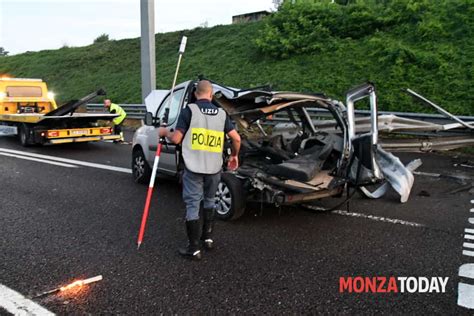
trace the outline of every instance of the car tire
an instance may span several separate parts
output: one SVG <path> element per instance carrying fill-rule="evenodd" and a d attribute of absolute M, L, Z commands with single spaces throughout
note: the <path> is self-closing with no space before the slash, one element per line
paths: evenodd
<path fill-rule="evenodd" d="M 132 172 L 133 178 L 136 183 L 145 184 L 149 182 L 151 176 L 152 170 L 149 165 L 146 159 L 142 149 L 138 147 L 133 150 L 132 155 Z"/>
<path fill-rule="evenodd" d="M 25 147 L 31 146 L 32 144 L 30 133 L 30 130 L 27 124 L 21 124 L 18 128 L 18 135 L 21 145 Z"/>
<path fill-rule="evenodd" d="M 218 219 L 226 221 L 231 220 L 236 220 L 244 214 L 246 203 L 246 196 L 242 181 L 233 174 L 224 172 L 221 176 L 221 180 L 216 191 L 216 216 Z"/>

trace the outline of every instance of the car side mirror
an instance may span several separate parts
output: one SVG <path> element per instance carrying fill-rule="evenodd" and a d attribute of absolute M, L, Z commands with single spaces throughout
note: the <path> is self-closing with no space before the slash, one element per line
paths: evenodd
<path fill-rule="evenodd" d="M 144 121 L 145 125 L 149 126 L 153 126 L 154 121 L 153 114 L 150 112 L 146 112 L 144 119 Z"/>

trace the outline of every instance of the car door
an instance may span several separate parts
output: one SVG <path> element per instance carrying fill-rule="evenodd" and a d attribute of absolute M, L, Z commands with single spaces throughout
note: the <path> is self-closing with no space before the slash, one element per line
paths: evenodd
<path fill-rule="evenodd" d="M 175 89 L 172 96 L 169 94 L 165 97 L 159 106 L 155 115 L 156 118 L 163 120 L 166 108 L 169 108 L 168 123 L 167 127 L 174 129 L 176 125 L 179 114 L 182 108 L 186 89 L 186 85 Z M 168 142 L 162 146 L 159 167 L 158 165 L 159 172 L 171 175 L 175 175 L 177 171 L 176 145 Z M 157 149 L 158 139 L 158 132 L 157 128 L 153 128 L 147 135 L 147 140 L 149 155 L 149 157 L 154 157 Z"/>

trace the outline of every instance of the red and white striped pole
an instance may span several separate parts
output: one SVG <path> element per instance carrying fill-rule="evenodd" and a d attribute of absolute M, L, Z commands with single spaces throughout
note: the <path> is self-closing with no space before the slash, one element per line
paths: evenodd
<path fill-rule="evenodd" d="M 150 181 L 147 193 L 147 196 L 143 213 L 137 244 L 137 251 L 142 243 L 149 211 L 157 170 L 159 163 L 162 146 L 162 142 L 166 141 L 158 136 L 158 141 L 157 150 L 155 155 L 151 178 Z M 173 94 L 182 57 L 184 53 L 187 41 L 187 37 L 183 35 L 179 50 L 179 56 L 171 91 L 168 106 L 171 102 L 173 98 Z M 163 126 L 166 126 L 168 119 L 169 111 L 169 107 L 165 108 L 165 112 L 163 122 Z"/>
<path fill-rule="evenodd" d="M 160 140 L 157 147 L 156 155 L 155 155 L 151 178 L 149 184 L 145 205 L 140 228 L 137 244 L 137 251 L 142 243 L 144 234 L 151 201 L 157 170 L 159 163 L 162 146 L 162 142 Z"/>

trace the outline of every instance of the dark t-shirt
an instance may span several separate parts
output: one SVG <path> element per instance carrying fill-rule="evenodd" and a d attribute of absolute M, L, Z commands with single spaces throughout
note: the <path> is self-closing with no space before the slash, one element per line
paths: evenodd
<path fill-rule="evenodd" d="M 190 125 L 192 113 L 189 107 L 185 107 L 180 113 L 176 127 L 176 130 L 179 130 L 185 135 Z M 194 103 L 197 104 L 200 109 L 217 109 L 217 107 L 208 100 L 202 99 L 203 100 L 198 100 Z M 235 129 L 233 124 L 230 119 L 226 113 L 226 119 L 224 128 L 224 132 L 226 134 Z"/>

